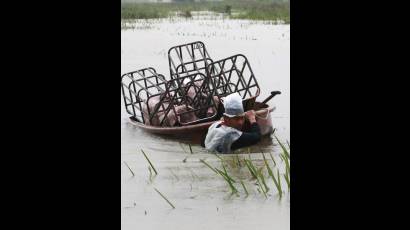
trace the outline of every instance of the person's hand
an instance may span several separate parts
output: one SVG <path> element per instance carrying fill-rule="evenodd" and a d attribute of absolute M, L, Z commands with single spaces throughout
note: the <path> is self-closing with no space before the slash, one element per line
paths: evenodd
<path fill-rule="evenodd" d="M 253 110 L 248 110 L 250 111 L 246 111 L 245 114 L 246 118 L 250 121 L 251 124 L 255 122 L 256 122 L 256 117 L 255 119 L 256 112 Z"/>

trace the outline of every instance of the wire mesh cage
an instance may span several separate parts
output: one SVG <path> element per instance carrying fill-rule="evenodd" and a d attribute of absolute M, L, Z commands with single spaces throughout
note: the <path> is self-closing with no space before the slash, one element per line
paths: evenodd
<path fill-rule="evenodd" d="M 164 93 L 166 90 L 166 79 L 162 74 L 158 74 L 154 68 L 150 67 L 127 73 L 121 76 L 121 86 L 125 107 L 128 114 L 132 115 L 131 118 L 137 121 L 145 123 L 145 119 L 142 113 L 142 108 L 143 104 L 150 98 L 160 93 Z"/>
<path fill-rule="evenodd" d="M 248 110 L 253 108 L 256 99 L 260 93 L 260 88 L 247 58 L 243 55 L 239 54 L 230 57 L 213 62 L 208 66 L 209 77 L 212 83 L 215 88 L 215 92 L 219 99 L 230 94 L 237 92 L 241 95 L 244 103 L 244 109 Z"/>
<path fill-rule="evenodd" d="M 165 127 L 172 126 L 184 126 L 219 119 L 223 111 L 223 106 L 220 102 L 223 97 L 236 92 L 242 96 L 245 110 L 252 109 L 256 99 L 260 92 L 259 86 L 247 58 L 243 55 L 236 55 L 213 62 L 203 42 L 195 42 L 176 46 L 169 49 L 168 56 L 170 79 L 166 79 L 162 74 L 157 73 L 154 68 L 145 68 L 122 75 L 121 80 L 122 92 L 127 113 L 131 115 L 131 119 L 148 125 Z"/>
<path fill-rule="evenodd" d="M 192 43 L 184 44 L 176 46 L 170 48 L 168 52 L 168 56 L 170 75 L 171 79 L 175 78 L 179 76 L 185 76 L 189 74 L 196 73 L 201 73 L 207 76 L 207 66 L 213 62 L 203 42 L 198 41 Z"/>
<path fill-rule="evenodd" d="M 232 93 L 237 92 L 243 97 L 244 107 L 247 110 L 253 108 L 256 98 L 260 93 L 260 89 L 247 58 L 243 55 L 236 55 L 214 62 L 208 52 L 203 42 L 198 41 L 191 43 L 175 46 L 169 49 L 168 54 L 170 73 L 170 78 L 178 78 L 178 76 L 184 76 L 191 73 L 200 73 L 204 74 L 210 78 L 211 84 L 215 89 L 213 90 L 214 96 L 216 96 L 220 99 L 225 96 Z M 175 86 L 179 87 L 184 84 L 178 81 L 177 81 Z M 220 105 L 219 111 L 223 110 L 221 103 Z"/>
<path fill-rule="evenodd" d="M 152 68 L 147 68 L 125 74 L 122 77 L 122 91 L 125 104 L 126 110 L 132 117 L 132 119 L 143 123 L 147 125 L 167 127 L 174 126 L 181 126 L 193 124 L 214 119 L 217 114 L 217 98 L 213 97 L 214 93 L 212 91 L 213 87 L 210 86 L 210 82 L 204 74 L 198 73 L 191 74 L 181 77 L 177 77 L 167 81 L 163 75 L 159 74 Z M 176 82 L 183 82 L 179 87 L 175 87 Z"/>

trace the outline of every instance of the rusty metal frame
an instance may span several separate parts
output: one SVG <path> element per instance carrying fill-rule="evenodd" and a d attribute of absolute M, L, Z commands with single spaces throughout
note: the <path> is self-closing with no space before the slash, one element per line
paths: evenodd
<path fill-rule="evenodd" d="M 135 71 L 122 75 L 121 82 L 122 92 L 127 113 L 131 115 L 134 120 L 147 124 L 152 124 L 152 119 L 160 113 L 164 114 L 163 118 L 160 122 L 160 126 L 169 126 L 167 115 L 173 112 L 176 116 L 178 125 L 182 126 L 195 124 L 219 118 L 223 105 L 219 102 L 222 97 L 232 93 L 237 92 L 242 96 L 245 109 L 252 108 L 256 99 L 260 93 L 260 89 L 249 62 L 247 58 L 241 54 L 234 55 L 217 61 L 213 61 L 206 49 L 204 42 L 199 41 L 191 43 L 175 46 L 168 50 L 168 59 L 170 75 L 169 81 L 162 74 L 158 74 L 155 69 L 151 67 Z M 181 116 L 188 113 L 195 113 L 197 120 L 189 122 L 183 122 Z M 178 114 L 174 107 L 184 105 L 187 111 Z M 151 110 L 149 102 L 156 97 L 160 100 Z M 144 118 L 143 109 L 144 103 L 147 107 L 149 116 Z M 191 88 L 195 91 L 193 99 L 188 95 Z M 207 112 L 209 108 L 213 108 L 214 114 L 209 115 Z M 214 101 L 216 96 L 218 101 Z"/>

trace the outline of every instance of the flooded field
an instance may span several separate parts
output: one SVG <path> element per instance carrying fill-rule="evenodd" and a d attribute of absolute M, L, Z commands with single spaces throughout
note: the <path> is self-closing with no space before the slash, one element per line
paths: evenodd
<path fill-rule="evenodd" d="M 279 198 L 278 192 L 272 179 L 268 177 L 267 169 L 263 171 L 269 191 L 266 198 L 244 163 L 244 159 L 251 158 L 256 167 L 265 166 L 261 152 L 264 152 L 274 172 L 278 169 L 282 176 L 287 170 L 281 155 L 282 151 L 274 137 L 265 137 L 260 144 L 249 149 L 243 151 L 247 154 L 229 155 L 219 155 L 226 164 L 227 170 L 232 177 L 243 181 L 249 195 L 247 195 L 240 183 L 235 183 L 238 193 L 231 196 L 231 190 L 226 181 L 200 161 L 202 159 L 213 167 L 222 168 L 220 158 L 208 152 L 187 137 L 178 139 L 149 134 L 135 127 L 130 124 L 121 97 L 121 207 L 122 229 L 239 229 L 289 229 L 290 195 L 285 180 L 281 178 L 283 197 Z M 290 26 L 261 21 L 235 20 L 226 20 L 222 18 L 213 18 L 191 19 L 174 18 L 166 19 L 140 20 L 126 23 L 122 22 L 121 41 L 121 74 L 146 67 L 153 67 L 160 73 L 169 78 L 167 51 L 171 46 L 197 41 L 204 42 L 211 57 L 216 60 L 236 54 L 243 54 L 248 58 L 261 89 L 259 100 L 265 99 L 271 91 L 278 90 L 282 92 L 267 104 L 277 107 L 272 116 L 276 135 L 283 143 L 290 142 Z M 146 154 L 159 174 L 155 173 L 142 153 L 141 148 Z M 174 210 L 155 189 L 162 193 L 175 207 Z M 271 160 L 269 152 L 273 156 L 275 163 Z"/>

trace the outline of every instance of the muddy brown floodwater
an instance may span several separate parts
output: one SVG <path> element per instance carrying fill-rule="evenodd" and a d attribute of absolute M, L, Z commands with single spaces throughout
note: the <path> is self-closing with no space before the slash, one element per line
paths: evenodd
<path fill-rule="evenodd" d="M 231 195 L 230 188 L 223 178 L 212 171 L 199 160 L 203 159 L 214 167 L 221 168 L 220 159 L 193 142 L 188 138 L 171 138 L 150 134 L 131 125 L 128 120 L 121 97 L 121 217 L 122 229 L 175 229 L 179 230 L 204 229 L 290 229 L 290 193 L 283 177 L 281 181 L 284 196 L 280 199 L 271 178 L 264 172 L 269 189 L 267 198 L 260 192 L 246 167 L 235 164 L 236 155 L 220 155 L 228 165 L 228 172 L 233 178 L 242 179 L 249 193 L 247 197 L 240 184 L 235 184 L 239 191 L 238 195 Z M 283 93 L 275 97 L 268 104 L 277 108 L 271 115 L 278 139 L 290 142 L 290 29 L 290 25 L 276 25 L 272 23 L 243 20 L 199 19 L 189 20 L 176 18 L 157 20 L 139 20 L 133 23 L 130 29 L 121 29 L 121 74 L 146 67 L 153 67 L 165 76 L 169 75 L 167 55 L 168 49 L 173 46 L 194 41 L 203 41 L 214 60 L 240 53 L 246 55 L 262 90 L 259 100 L 266 98 L 271 91 L 279 90 Z M 279 170 L 281 174 L 285 174 L 285 166 L 280 157 L 281 150 L 274 137 L 265 137 L 260 144 L 249 149 L 252 154 L 238 154 L 240 160 L 252 158 L 255 165 L 261 167 L 263 163 L 261 152 L 272 153 L 277 166 L 267 157 L 274 171 Z M 148 163 L 142 154 L 141 149 L 146 153 L 158 172 L 156 176 L 148 170 Z M 175 206 L 175 210 L 153 189 L 158 189 Z M 193 154 L 191 154 L 188 144 L 192 145 Z M 130 167 L 135 175 L 133 176 L 126 164 Z"/>

